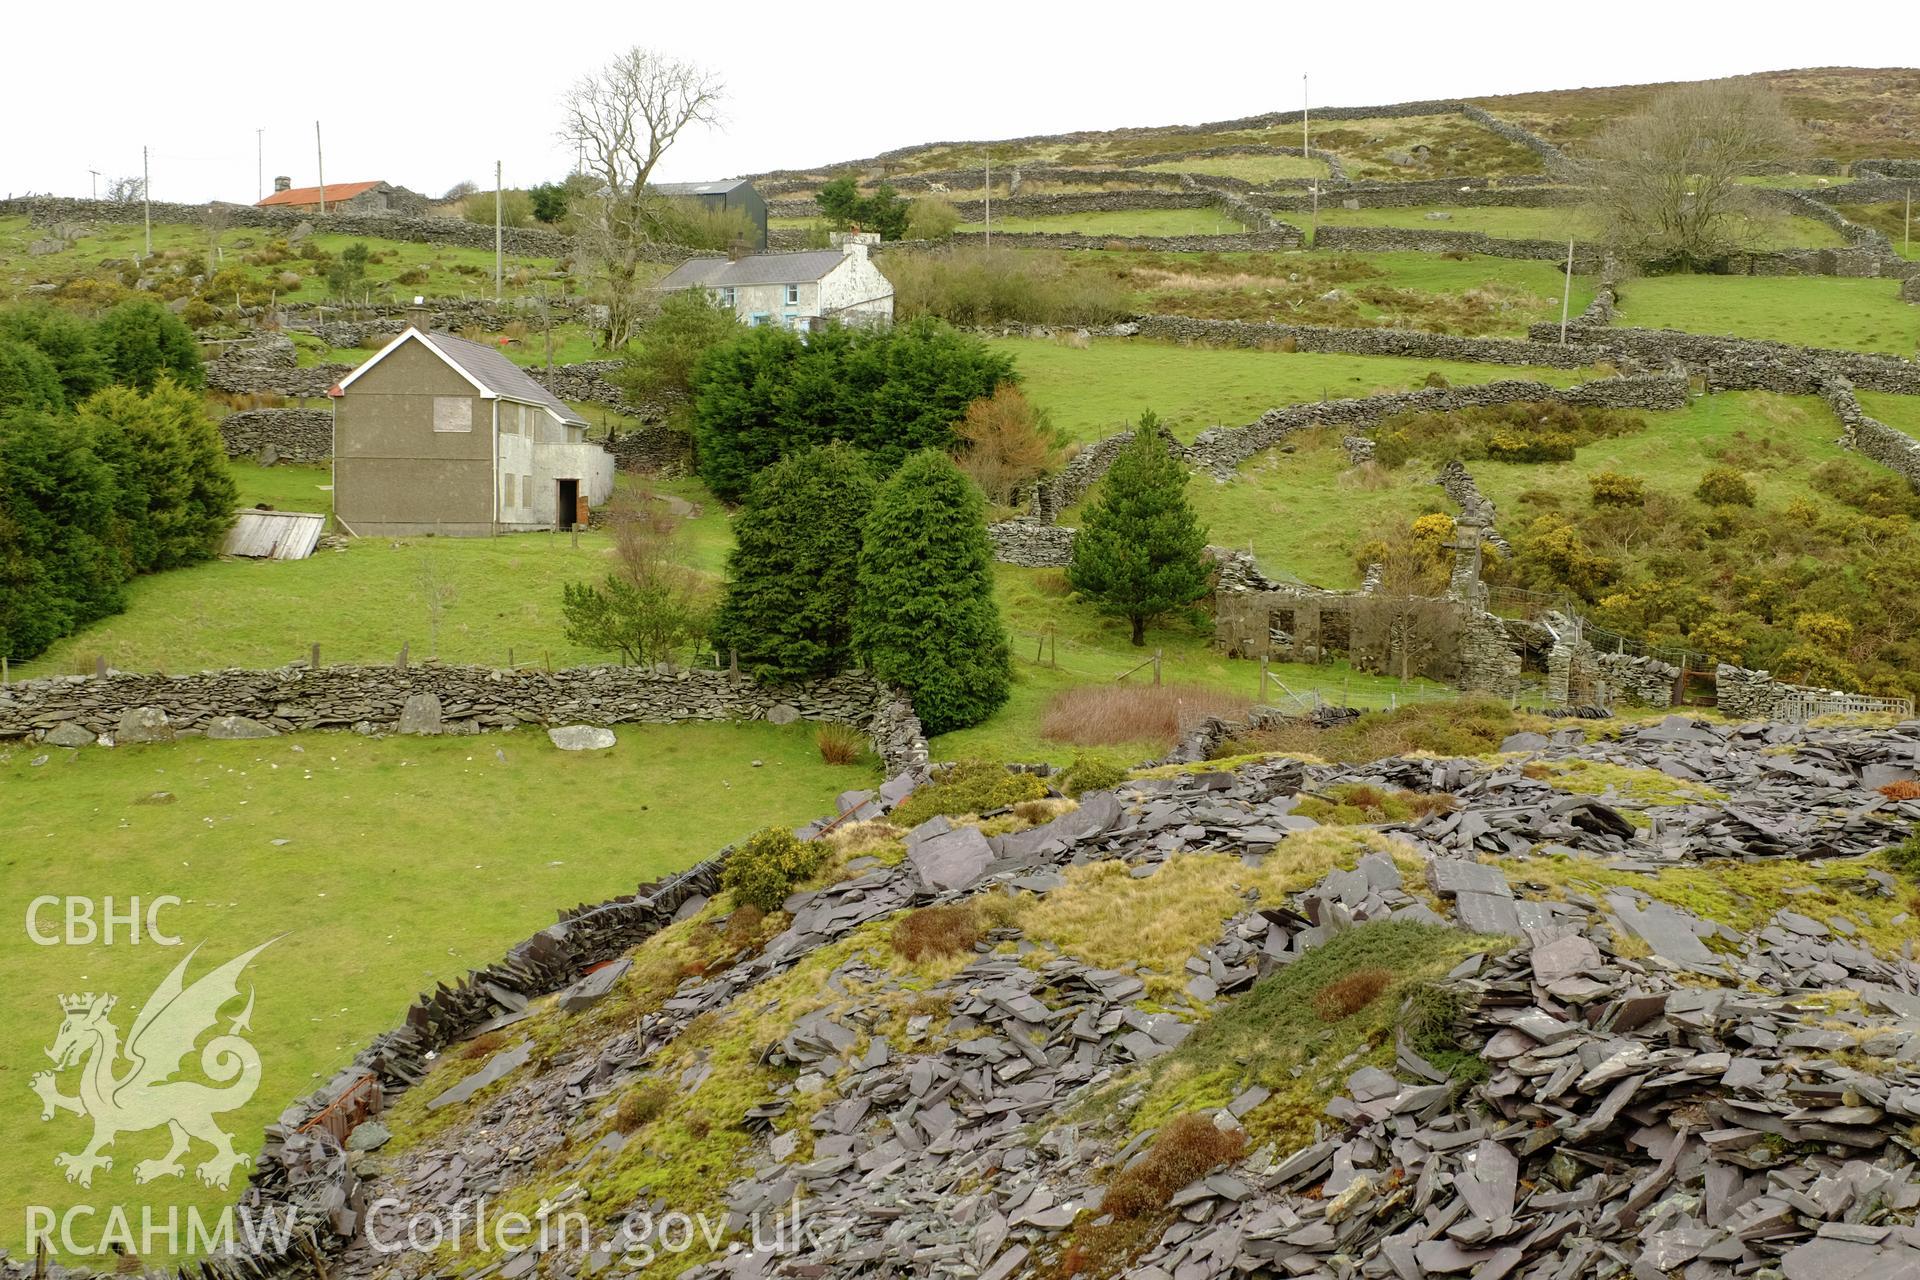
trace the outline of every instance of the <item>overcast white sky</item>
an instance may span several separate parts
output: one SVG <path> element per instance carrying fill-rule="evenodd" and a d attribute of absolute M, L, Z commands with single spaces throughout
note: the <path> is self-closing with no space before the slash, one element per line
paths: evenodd
<path fill-rule="evenodd" d="M 578 75 L 635 42 L 709 65 L 729 87 L 725 130 L 689 137 L 662 164 L 660 180 L 704 179 L 860 157 L 911 143 L 1221 119 L 1300 106 L 1302 71 L 1310 71 L 1315 105 L 1363 105 L 1541 89 L 1699 78 L 1792 67 L 1912 62 L 1911 16 L 1890 0 L 1847 5 L 1844 21 L 1769 21 L 1768 5 L 1622 0 L 1595 7 L 1495 0 L 1345 3 L 1209 0 L 1153 4 L 985 0 L 874 5 L 803 3 L 490 3 L 184 3 L 165 8 L 112 0 L 79 6 L 15 3 L 0 21 L 0 111 L 11 124 L 0 144 L 0 193 L 89 194 L 89 169 L 136 175 L 148 144 L 156 200 L 254 199 L 257 128 L 264 131 L 264 175 L 315 183 L 314 121 L 322 122 L 328 182 L 379 178 L 436 196 L 461 179 L 489 185 L 497 158 L 511 187 L 563 176 L 571 156 L 555 135 L 561 94 Z"/>

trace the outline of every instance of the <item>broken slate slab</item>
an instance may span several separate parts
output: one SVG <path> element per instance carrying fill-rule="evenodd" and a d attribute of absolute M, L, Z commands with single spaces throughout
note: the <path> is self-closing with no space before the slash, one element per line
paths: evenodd
<path fill-rule="evenodd" d="M 427 1103 L 430 1112 L 447 1106 L 465 1102 L 486 1087 L 502 1079 L 526 1063 L 532 1054 L 533 1044 L 529 1041 L 523 1041 L 512 1047 L 498 1052 L 477 1072 L 467 1077 Z"/>
<path fill-rule="evenodd" d="M 597 1003 L 611 992 L 616 983 L 630 970 L 632 962 L 630 956 L 621 958 L 603 966 L 584 976 L 563 991 L 557 999 L 558 1008 L 565 1013 L 577 1013 Z"/>
<path fill-rule="evenodd" d="M 936 892 L 948 892 L 966 889 L 980 879 L 994 859 L 994 852 L 986 837 L 975 827 L 962 827 L 912 843 L 907 856 L 926 887 Z"/>

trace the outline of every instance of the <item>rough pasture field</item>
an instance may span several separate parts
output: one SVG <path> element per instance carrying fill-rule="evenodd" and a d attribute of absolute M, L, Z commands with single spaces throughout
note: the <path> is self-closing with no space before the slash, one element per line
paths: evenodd
<path fill-rule="evenodd" d="M 248 1152 L 289 1099 L 318 1087 L 375 1033 L 396 1024 L 416 993 L 456 979 L 552 921 L 559 906 L 602 900 L 695 862 L 768 822 L 796 823 L 830 810 L 835 793 L 871 782 L 869 768 L 823 764 L 807 725 L 692 724 L 622 727 L 610 751 L 560 752 L 539 729 L 480 737 L 367 739 L 348 733 L 311 733 L 243 743 L 206 741 L 77 750 L 30 744 L 0 745 L 0 904 L 16 932 L 37 896 L 183 899 L 159 919 L 184 944 L 93 947 L 81 972 L 65 948 L 9 942 L 8 981 L 1 996 L 0 1200 L 10 1206 L 139 1203 L 217 1210 L 234 1192 L 199 1186 L 192 1175 L 135 1188 L 134 1164 L 163 1154 L 165 1132 L 124 1133 L 90 1192 L 66 1183 L 53 1155 L 80 1149 L 89 1128 L 70 1113 L 43 1124 L 27 1087 L 61 1021 L 52 992 L 108 991 L 133 1011 L 192 945 L 203 945 L 192 975 L 279 935 L 251 969 L 257 998 L 253 1026 L 265 1073 L 256 1095 L 226 1126 Z M 0 1220 L 0 1245 L 20 1256 L 25 1219 L 13 1211 Z"/>

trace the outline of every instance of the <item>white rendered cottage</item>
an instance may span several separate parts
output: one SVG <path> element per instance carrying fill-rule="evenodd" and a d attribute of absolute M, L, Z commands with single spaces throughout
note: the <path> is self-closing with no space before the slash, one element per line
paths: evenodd
<path fill-rule="evenodd" d="M 836 246 L 825 250 L 692 259 L 680 265 L 656 286 L 665 292 L 703 287 L 722 304 L 731 307 L 742 323 L 809 329 L 817 322 L 834 321 L 851 324 L 887 323 L 893 318 L 894 288 L 869 257 L 869 248 L 878 238 L 871 235 L 835 235 Z"/>

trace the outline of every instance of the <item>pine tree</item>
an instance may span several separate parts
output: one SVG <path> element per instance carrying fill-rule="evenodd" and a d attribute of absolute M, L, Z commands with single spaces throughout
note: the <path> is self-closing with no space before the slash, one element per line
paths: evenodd
<path fill-rule="evenodd" d="M 878 489 L 861 454 L 848 446 L 834 445 L 795 452 L 761 472 L 734 523 L 736 544 L 728 560 L 729 584 L 715 623 L 714 636 L 719 647 L 736 649 L 742 663 L 755 675 L 776 680 L 795 680 L 832 675 L 851 663 L 852 623 L 863 525 Z"/>
<path fill-rule="evenodd" d="M 1204 552 L 1206 536 L 1186 498 L 1186 469 L 1169 451 L 1154 413 L 1143 413 L 1129 443 L 1116 456 L 1076 535 L 1067 577 L 1075 589 L 1093 599 L 1101 612 L 1130 620 L 1133 645 L 1144 645 L 1146 624 L 1154 618 L 1193 603 L 1207 591 L 1210 573 Z"/>
<path fill-rule="evenodd" d="M 866 524 L 860 558 L 853 644 L 879 678 L 908 692 L 927 733 L 937 734 L 979 723 L 1001 706 L 1009 696 L 1010 652 L 995 600 L 991 556 L 982 497 L 946 454 L 929 448 L 908 458 L 881 489 Z"/>
<path fill-rule="evenodd" d="M 119 483 L 118 514 L 131 573 L 171 569 L 213 557 L 232 521 L 238 495 L 217 429 L 207 417 L 202 397 L 161 373 L 150 391 L 144 393 L 125 386 L 107 387 L 81 405 L 79 419 L 91 436 L 94 453 L 114 467 Z"/>

